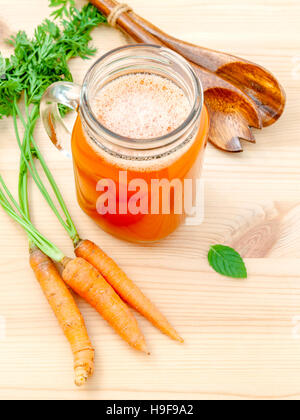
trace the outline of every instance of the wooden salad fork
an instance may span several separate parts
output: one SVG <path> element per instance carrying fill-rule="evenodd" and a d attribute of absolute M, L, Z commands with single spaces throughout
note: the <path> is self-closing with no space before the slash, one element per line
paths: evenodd
<path fill-rule="evenodd" d="M 127 7 L 121 8 L 120 4 L 113 0 L 89 0 L 106 16 L 111 16 L 118 6 L 121 13 L 118 14 L 116 21 L 119 27 L 132 37 L 136 42 L 166 46 L 181 54 L 190 62 L 201 81 L 204 89 L 205 103 L 210 115 L 210 129 L 209 138 L 210 142 L 220 149 L 230 152 L 239 152 L 243 151 L 240 139 L 255 143 L 255 138 L 252 132 L 251 127 L 260 129 L 276 122 L 282 114 L 285 106 L 286 99 L 284 91 L 272 74 L 260 66 L 234 56 L 196 46 L 174 38 L 166 34 L 149 22 L 138 16 Z"/>

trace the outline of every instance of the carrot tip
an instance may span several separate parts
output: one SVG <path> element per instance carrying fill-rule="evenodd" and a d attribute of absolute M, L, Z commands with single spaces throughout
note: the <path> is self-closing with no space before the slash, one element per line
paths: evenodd
<path fill-rule="evenodd" d="M 84 368 L 80 367 L 79 367 L 75 369 L 75 384 L 79 387 L 84 386 L 87 381 L 88 377 L 88 373 L 87 372 Z"/>
<path fill-rule="evenodd" d="M 182 344 L 183 342 L 184 344 L 184 339 L 176 332 L 171 335 L 169 335 L 169 337 L 178 342 Z"/>

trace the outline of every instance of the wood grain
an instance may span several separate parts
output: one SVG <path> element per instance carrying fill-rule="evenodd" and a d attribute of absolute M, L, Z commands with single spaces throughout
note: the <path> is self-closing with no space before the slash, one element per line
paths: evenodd
<path fill-rule="evenodd" d="M 300 56 L 300 4 L 298 0 L 185 0 L 151 0 L 131 0 L 130 4 L 140 14 L 171 34 L 184 40 L 241 56 L 269 68 L 282 83 L 287 92 L 287 108 L 281 120 L 275 125 L 255 134 L 257 145 L 243 143 L 244 153 L 232 156 L 208 147 L 204 172 L 205 186 L 205 221 L 200 227 L 183 226 L 169 239 L 151 246 L 138 246 L 119 241 L 100 231 L 88 217 L 81 212 L 74 198 L 72 165 L 51 146 L 42 128 L 38 128 L 39 141 L 83 235 L 101 244 L 169 317 L 187 341 L 184 346 L 176 345 L 160 334 L 144 320 L 139 319 L 152 352 L 151 359 L 137 354 L 119 340 L 94 310 L 78 299 L 96 349 L 97 372 L 87 388 L 78 391 L 72 384 L 72 361 L 67 344 L 29 268 L 26 239 L 19 228 L 1 211 L 0 216 L 0 320 L 6 321 L 6 337 L 0 336 L 0 399 L 79 399 L 118 398 L 131 399 L 163 398 L 218 399 L 300 399 L 300 340 L 299 336 L 300 296 L 300 146 L 299 139 L 300 73 L 295 66 L 295 57 Z M 25 0 L 21 2 L 0 0 L 0 28 L 12 33 L 22 28 L 32 33 L 34 28 L 49 12 L 46 0 Z M 246 258 L 250 278 L 246 281 L 233 281 L 220 277 L 210 270 L 206 261 L 207 248 L 213 243 L 226 243 L 236 245 Z M 10 120 L 2 120 L 1 125 L 0 169 L 9 185 L 16 192 L 18 154 Z M 72 246 L 34 187 L 31 187 L 33 216 L 38 226 L 67 253 L 71 254 Z M 129 40 L 118 31 L 103 26 L 93 32 L 94 43 L 99 49 L 98 56 L 111 48 L 126 44 Z M 73 60 L 72 67 L 76 82 L 80 83 L 92 61 Z M 10 52 L 0 43 L 1 51 Z"/>

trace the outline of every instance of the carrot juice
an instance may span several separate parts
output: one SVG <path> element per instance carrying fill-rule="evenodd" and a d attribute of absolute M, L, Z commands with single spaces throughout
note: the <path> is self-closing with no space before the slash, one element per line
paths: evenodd
<path fill-rule="evenodd" d="M 183 88 L 166 76 L 148 72 L 134 72 L 117 77 L 100 87 L 95 94 L 91 106 L 96 123 L 120 139 L 127 139 L 126 148 L 119 143 L 112 148 L 101 145 L 90 134 L 79 111 L 72 137 L 72 148 L 77 195 L 80 207 L 106 231 L 123 239 L 136 242 L 150 242 L 157 241 L 169 235 L 185 220 L 186 214 L 183 204 L 185 199 L 185 181 L 191 180 L 193 186 L 200 173 L 208 132 L 208 115 L 203 103 L 192 124 L 187 129 L 182 128 L 192 112 L 193 104 Z"/>

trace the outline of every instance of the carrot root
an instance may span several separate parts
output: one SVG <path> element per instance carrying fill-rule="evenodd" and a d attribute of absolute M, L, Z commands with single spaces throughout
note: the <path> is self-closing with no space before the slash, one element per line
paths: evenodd
<path fill-rule="evenodd" d="M 35 248 L 30 251 L 30 264 L 41 287 L 72 349 L 74 360 L 75 384 L 80 387 L 85 384 L 89 376 L 93 375 L 94 367 L 94 350 L 91 344 L 85 325 L 83 318 L 79 310 L 71 293 L 65 284 L 51 259 L 49 258 L 38 249 Z"/>
<path fill-rule="evenodd" d="M 88 377 L 88 374 L 85 368 L 81 367 L 79 367 L 75 369 L 75 384 L 79 387 L 83 386 L 87 381 Z"/>
<path fill-rule="evenodd" d="M 95 308 L 102 316 L 126 342 L 136 349 L 143 352 L 148 353 L 147 347 L 144 337 L 139 328 L 138 323 L 128 307 L 120 298 L 113 289 L 96 269 L 88 262 L 81 258 L 75 258 L 74 260 L 68 261 L 64 264 L 65 266 L 62 276 L 65 282 L 79 295 Z"/>
<path fill-rule="evenodd" d="M 142 292 L 137 286 L 109 256 L 95 244 L 87 239 L 79 243 L 75 250 L 76 256 L 84 259 L 96 268 L 119 295 L 122 299 L 130 305 L 152 323 L 156 327 L 171 338 L 181 343 L 185 342 L 171 325 L 165 317 L 157 308 Z"/>

